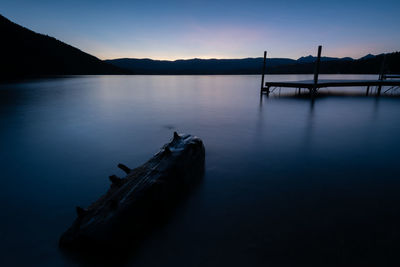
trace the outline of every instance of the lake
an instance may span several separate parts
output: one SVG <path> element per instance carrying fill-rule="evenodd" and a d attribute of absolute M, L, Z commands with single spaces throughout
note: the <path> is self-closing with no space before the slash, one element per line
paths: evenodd
<path fill-rule="evenodd" d="M 66 266 L 92 263 L 58 251 L 58 239 L 76 217 L 75 205 L 86 207 L 108 190 L 110 174 L 124 175 L 116 166 L 121 162 L 132 168 L 141 165 L 171 139 L 174 131 L 189 133 L 202 137 L 206 150 L 206 164 L 204 178 L 187 199 L 178 205 L 166 224 L 156 229 L 138 247 L 118 259 L 117 263 L 129 266 L 287 266 L 313 265 L 386 266 L 398 261 L 400 241 L 400 99 L 386 97 L 338 96 L 322 97 L 314 100 L 283 95 L 290 89 L 277 90 L 268 98 L 260 95 L 260 76 L 256 75 L 228 76 L 83 76 L 36 80 L 0 85 L 0 183 L 1 216 L 0 225 L 0 266 Z M 312 75 L 270 75 L 267 80 L 286 80 L 309 79 Z M 320 75 L 334 79 L 377 78 L 369 75 Z M 357 88 L 360 93 L 366 88 Z"/>

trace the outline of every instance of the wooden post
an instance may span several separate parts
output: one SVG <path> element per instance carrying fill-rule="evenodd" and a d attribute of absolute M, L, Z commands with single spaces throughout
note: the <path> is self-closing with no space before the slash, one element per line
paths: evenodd
<path fill-rule="evenodd" d="M 386 54 L 384 54 L 382 62 L 379 76 L 379 80 L 383 80 L 384 76 L 385 63 L 386 59 Z"/>
<path fill-rule="evenodd" d="M 379 76 L 379 80 L 382 81 L 383 81 L 384 75 L 385 64 L 386 58 L 386 54 L 384 54 L 383 58 L 380 72 Z M 382 85 L 379 85 L 378 88 L 377 92 L 377 96 L 380 96 L 381 92 Z"/>
<path fill-rule="evenodd" d="M 263 92 L 264 86 L 264 78 L 266 65 L 266 61 L 267 51 L 264 51 L 263 69 L 262 72 L 261 87 L 261 93 Z"/>
<path fill-rule="evenodd" d="M 314 85 L 311 93 L 313 97 L 317 89 L 318 78 L 319 72 L 320 62 L 322 46 L 320 45 L 318 46 L 318 50 L 317 59 L 315 64 L 314 79 Z"/>
<path fill-rule="evenodd" d="M 367 86 L 366 95 L 367 97 L 369 94 L 369 92 L 370 86 Z"/>

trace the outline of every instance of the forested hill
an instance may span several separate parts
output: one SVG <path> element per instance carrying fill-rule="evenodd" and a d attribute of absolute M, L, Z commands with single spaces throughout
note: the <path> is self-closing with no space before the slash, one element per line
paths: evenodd
<path fill-rule="evenodd" d="M 76 48 L 47 35 L 39 34 L 12 22 L 6 18 L 0 15 L 0 33 L 1 37 L 0 48 L 1 53 L 0 76 L 0 80 L 16 79 L 24 77 L 54 75 L 93 74 L 120 74 L 129 73 L 129 71 L 123 70 L 118 67 L 109 64 L 99 59 Z"/>

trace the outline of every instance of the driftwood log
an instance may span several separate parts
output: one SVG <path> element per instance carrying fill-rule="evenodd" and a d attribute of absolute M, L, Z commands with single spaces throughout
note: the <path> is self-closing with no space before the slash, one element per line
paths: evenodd
<path fill-rule="evenodd" d="M 60 247 L 72 249 L 83 249 L 101 246 L 118 245 L 121 241 L 141 235 L 143 231 L 157 219 L 159 215 L 175 202 L 185 189 L 189 188 L 204 171 L 205 148 L 202 141 L 197 137 L 185 134 L 177 134 L 175 131 L 172 142 L 166 144 L 149 160 L 141 166 L 131 169 L 121 163 L 117 166 L 126 173 L 126 178 L 120 178 L 114 175 L 109 177 L 111 184 L 109 191 L 86 209 L 77 206 L 77 217 L 70 228 L 63 233 L 59 241 Z"/>

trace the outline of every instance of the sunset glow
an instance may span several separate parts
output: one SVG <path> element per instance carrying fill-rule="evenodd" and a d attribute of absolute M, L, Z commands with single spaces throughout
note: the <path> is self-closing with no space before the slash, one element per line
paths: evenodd
<path fill-rule="evenodd" d="M 314 54 L 316 45 L 321 43 L 325 48 L 325 54 L 332 56 L 349 56 L 357 58 L 369 53 L 379 53 L 400 50 L 400 37 L 398 33 L 400 2 L 392 0 L 379 1 L 375 0 L 365 1 L 360 5 L 358 1 L 337 1 L 328 3 L 317 1 L 252 1 L 252 3 L 240 1 L 204 1 L 200 2 L 184 1 L 153 1 L 149 4 L 142 1 L 70 1 L 66 3 L 52 2 L 45 0 L 34 1 L 24 0 L 3 0 L 2 5 L 3 15 L 22 25 L 28 25 L 35 31 L 48 34 L 77 47 L 102 59 L 126 57 L 161 59 L 200 58 L 232 58 L 259 57 L 266 48 L 272 57 L 286 57 L 295 58 L 305 55 Z"/>

